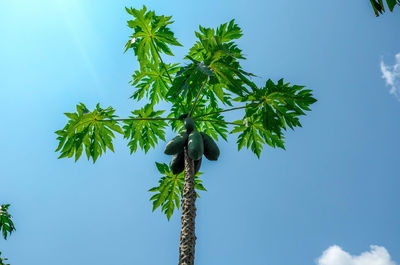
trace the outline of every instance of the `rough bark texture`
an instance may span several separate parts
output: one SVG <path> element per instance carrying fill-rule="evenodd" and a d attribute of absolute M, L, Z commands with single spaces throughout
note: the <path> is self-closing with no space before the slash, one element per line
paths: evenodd
<path fill-rule="evenodd" d="M 195 247 L 196 236 L 195 235 L 195 226 L 196 208 L 195 203 L 196 199 L 196 195 L 194 187 L 194 161 L 188 157 L 187 145 L 184 150 L 185 162 L 185 178 L 182 196 L 181 209 L 182 209 L 181 226 L 180 244 L 179 259 L 179 265 L 194 265 Z"/>

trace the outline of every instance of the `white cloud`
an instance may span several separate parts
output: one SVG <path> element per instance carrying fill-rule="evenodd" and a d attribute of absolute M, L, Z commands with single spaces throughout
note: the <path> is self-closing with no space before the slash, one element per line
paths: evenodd
<path fill-rule="evenodd" d="M 386 81 L 386 85 L 390 86 L 391 88 L 389 92 L 389 93 L 393 95 L 399 100 L 400 100 L 400 53 L 397 53 L 395 57 L 395 64 L 392 66 L 386 65 L 382 58 L 380 65 L 381 70 L 382 74 L 382 78 Z"/>
<path fill-rule="evenodd" d="M 370 247 L 370 251 L 364 252 L 357 256 L 353 256 L 340 248 L 339 246 L 334 245 L 325 250 L 322 255 L 317 261 L 317 265 L 396 265 L 396 262 L 392 261 L 389 253 L 384 247 L 372 245 Z"/>

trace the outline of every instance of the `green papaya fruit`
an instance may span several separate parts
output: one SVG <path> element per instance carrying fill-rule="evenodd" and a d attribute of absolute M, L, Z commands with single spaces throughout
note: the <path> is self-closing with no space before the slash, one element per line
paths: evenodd
<path fill-rule="evenodd" d="M 190 158 L 194 160 L 198 160 L 202 157 L 204 149 L 202 136 L 198 131 L 194 131 L 192 132 L 191 132 L 188 138 L 188 154 Z"/>
<path fill-rule="evenodd" d="M 195 160 L 194 163 L 194 174 L 198 174 L 197 173 L 199 170 L 201 166 L 202 160 L 202 158 L 198 159 L 200 160 Z"/>
<path fill-rule="evenodd" d="M 188 133 L 192 132 L 195 128 L 195 124 L 193 120 L 194 119 L 189 118 L 191 117 L 186 117 L 184 120 L 184 126 Z"/>
<path fill-rule="evenodd" d="M 181 173 L 184 169 L 184 152 L 182 151 L 180 152 L 179 152 L 173 156 L 171 161 L 170 164 L 170 168 L 173 174 L 177 174 Z"/>
<path fill-rule="evenodd" d="M 203 132 L 201 132 L 202 140 L 203 138 L 204 148 L 204 156 L 209 160 L 216 161 L 218 158 L 220 154 L 220 151 L 217 145 L 213 139 L 209 136 Z"/>
<path fill-rule="evenodd" d="M 170 141 L 167 144 L 165 148 L 164 153 L 168 155 L 172 155 L 177 154 L 177 153 L 182 151 L 187 141 L 188 137 L 188 135 L 186 131 L 182 131 L 175 137 Z"/>

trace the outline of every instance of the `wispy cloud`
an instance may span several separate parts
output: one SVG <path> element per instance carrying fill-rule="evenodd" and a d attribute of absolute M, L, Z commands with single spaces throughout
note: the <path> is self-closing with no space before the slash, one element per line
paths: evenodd
<path fill-rule="evenodd" d="M 357 256 L 353 256 L 347 252 L 343 250 L 338 246 L 334 245 L 325 250 L 322 255 L 317 261 L 317 265 L 397 265 L 391 258 L 389 253 L 384 247 L 372 245 L 370 247 L 370 251 L 365 252 Z"/>
<path fill-rule="evenodd" d="M 385 64 L 382 58 L 380 65 L 380 66 L 382 74 L 382 78 L 386 81 L 386 85 L 390 86 L 391 88 L 389 92 L 389 93 L 393 95 L 400 101 L 400 53 L 397 53 L 395 57 L 395 64 L 391 66 Z"/>

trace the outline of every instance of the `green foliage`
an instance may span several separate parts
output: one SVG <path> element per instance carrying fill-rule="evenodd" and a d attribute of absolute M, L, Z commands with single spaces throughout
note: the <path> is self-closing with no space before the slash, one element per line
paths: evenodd
<path fill-rule="evenodd" d="M 6 258 L 1 258 L 2 251 L 1 253 L 0 251 L 0 265 L 9 265 L 11 264 L 5 263 L 3 262 L 9 260 Z"/>
<path fill-rule="evenodd" d="M 231 133 L 240 133 L 237 141 L 239 150 L 245 146 L 249 148 L 259 157 L 262 149 L 262 145 L 266 143 L 272 147 L 279 147 L 284 149 L 283 132 L 288 127 L 292 129 L 295 127 L 302 127 L 298 117 L 306 114 L 302 110 L 310 111 L 309 106 L 317 101 L 312 96 L 311 90 L 304 89 L 304 86 L 293 85 L 291 87 L 289 83 L 284 83 L 282 78 L 275 84 L 270 78 L 263 88 L 257 89 L 243 97 L 236 98 L 235 100 L 241 102 L 246 102 L 246 111 L 243 119 L 235 122 L 237 124 Z"/>
<path fill-rule="evenodd" d="M 130 139 L 128 146 L 130 147 L 131 153 L 136 152 L 138 146 L 147 153 L 150 148 L 155 146 L 158 142 L 158 138 L 165 142 L 165 128 L 167 125 L 165 121 L 159 116 L 165 112 L 163 111 L 154 111 L 151 104 L 147 104 L 146 106 L 138 110 L 133 111 L 132 114 L 136 116 L 129 116 L 129 118 L 134 120 L 128 120 L 124 121 L 125 125 L 123 127 L 125 134 L 125 138 Z"/>
<path fill-rule="evenodd" d="M 188 105 L 192 104 L 192 103 L 199 91 L 208 80 L 208 75 L 206 74 L 197 67 L 195 63 L 193 63 L 181 68 L 177 73 L 175 78 L 173 81 L 172 85 L 167 94 L 168 99 L 172 102 L 179 96 L 184 96 L 183 103 L 187 106 L 185 109 L 189 109 Z"/>
<path fill-rule="evenodd" d="M 244 58 L 241 51 L 233 41 L 242 36 L 241 30 L 237 24 L 232 20 L 229 25 L 225 23 L 215 30 L 210 28 L 199 27 L 200 32 L 196 32 L 196 37 L 199 39 L 190 50 L 188 55 L 184 57 L 192 62 L 183 68 L 178 72 L 170 90 L 167 95 L 172 98 L 181 93 L 185 96 L 186 103 L 192 103 L 192 102 L 201 89 L 204 97 L 205 96 L 219 99 L 223 104 L 230 104 L 230 94 L 235 94 L 241 96 L 248 91 L 245 85 L 252 87 L 256 86 L 245 76 L 254 76 L 242 70 L 238 60 Z M 207 89 L 202 89 L 204 85 Z"/>
<path fill-rule="evenodd" d="M 7 239 L 7 236 L 12 234 L 11 233 L 15 230 L 15 227 L 11 219 L 12 216 L 8 213 L 8 209 L 10 205 L 11 204 L 2 204 L 0 208 L 0 231 L 1 231 L 4 238 L 5 239 Z M 1 255 L 1 251 L 0 253 Z"/>
<path fill-rule="evenodd" d="M 82 103 L 76 106 L 77 113 L 65 113 L 69 120 L 65 127 L 61 130 L 55 131 L 58 136 L 59 144 L 55 152 L 60 151 L 61 155 L 58 158 L 71 157 L 75 156 L 75 161 L 77 161 L 81 155 L 84 148 L 88 159 L 92 158 L 94 163 L 106 150 L 107 148 L 114 152 L 112 141 L 115 136 L 113 132 L 124 133 L 114 118 L 118 116 L 113 114 L 115 111 L 111 106 L 103 110 L 98 103 L 95 109 L 91 112 L 87 109 L 85 105 Z"/>
<path fill-rule="evenodd" d="M 218 112 L 223 110 L 218 107 L 213 107 L 211 104 L 207 106 L 207 100 L 203 100 L 197 104 L 201 106 L 192 114 L 199 117 L 195 119 L 197 122 L 197 129 L 205 133 L 213 138 L 213 139 L 218 140 L 220 137 L 226 141 L 227 141 L 227 136 L 229 132 L 228 129 L 228 125 L 225 121 L 225 117 Z"/>
<path fill-rule="evenodd" d="M 141 66 L 145 66 L 149 62 L 159 63 L 160 59 L 157 53 L 160 52 L 169 55 L 173 55 L 169 47 L 170 45 L 177 46 L 181 46 L 174 36 L 174 34 L 168 26 L 174 22 L 171 20 L 172 16 L 157 16 L 154 11 L 147 11 L 147 9 L 144 5 L 143 8 L 139 10 L 132 8 L 126 8 L 127 12 L 135 18 L 128 21 L 128 26 L 134 30 L 134 32 L 130 38 L 136 41 L 129 40 L 126 45 L 126 49 L 133 48 L 136 56 L 137 56 Z"/>
<path fill-rule="evenodd" d="M 131 82 L 132 86 L 135 86 L 137 89 L 134 93 L 131 98 L 140 101 L 145 96 L 153 105 L 159 103 L 160 100 L 164 100 L 171 84 L 170 80 L 168 78 L 168 72 L 171 74 L 175 74 L 179 69 L 178 64 L 170 65 L 166 64 L 164 68 L 161 64 L 156 65 L 154 64 L 148 64 L 140 70 L 136 70 L 134 74 L 132 75 L 133 79 Z"/>
<path fill-rule="evenodd" d="M 184 182 L 184 174 L 183 172 L 177 175 L 172 174 L 168 165 L 164 163 L 162 164 L 156 162 L 157 170 L 163 175 L 159 181 L 159 185 L 148 190 L 155 193 L 150 199 L 153 203 L 153 212 L 159 207 L 161 207 L 161 211 L 165 213 L 168 220 L 169 220 L 173 213 L 175 208 L 180 209 L 180 199 L 182 195 L 183 188 Z M 195 190 L 202 191 L 206 191 L 199 177 L 202 173 L 198 172 L 195 176 Z M 198 197 L 200 196 L 196 193 Z"/>
<path fill-rule="evenodd" d="M 370 0 L 370 2 L 376 16 L 380 16 L 379 15 L 384 13 L 385 11 L 385 6 L 383 0 Z M 386 3 L 388 7 L 391 12 L 393 11 L 395 6 L 398 5 L 400 5 L 400 0 L 386 0 Z"/>
<path fill-rule="evenodd" d="M 219 86 L 224 88 L 230 92 L 241 96 L 243 93 L 248 91 L 244 85 L 251 87 L 256 87 L 246 76 L 254 76 L 250 73 L 243 71 L 238 60 L 241 59 L 245 59 L 241 51 L 233 40 L 239 39 L 242 35 L 240 27 L 231 20 L 228 25 L 227 23 L 223 24 L 215 30 L 210 28 L 199 27 L 200 32 L 196 32 L 196 36 L 199 40 L 190 50 L 189 54 L 186 58 L 203 62 L 212 72 L 213 74 L 210 78 L 210 84 Z"/>
<path fill-rule="evenodd" d="M 59 143 L 57 151 L 61 153 L 60 158 L 75 156 L 75 160 L 79 159 L 84 148 L 88 159 L 92 157 L 93 163 L 107 148 L 113 150 L 112 142 L 115 132 L 123 133 L 132 153 L 137 151 L 139 146 L 146 153 L 160 141 L 165 141 L 165 130 L 182 131 L 184 117 L 191 117 L 197 130 L 205 133 L 215 140 L 221 139 L 228 140 L 228 133 L 237 133 L 237 149 L 248 148 L 260 157 L 263 145 L 284 148 L 284 133 L 288 128 L 292 129 L 301 126 L 300 119 L 316 100 L 312 96 L 311 91 L 301 86 L 286 84 L 281 78 L 276 84 L 269 79 L 265 86 L 260 88 L 251 80 L 254 75 L 244 70 L 240 63 L 245 59 L 241 50 L 236 43 L 243 35 L 240 27 L 232 20 L 214 29 L 200 26 L 199 31 L 195 33 L 197 40 L 185 56 L 186 65 L 164 63 L 162 55 L 172 56 L 171 46 L 181 46 L 169 27 L 173 22 L 170 16 L 160 16 L 144 7 L 142 9 L 126 8 L 127 12 L 134 18 L 128 21 L 128 26 L 134 31 L 126 45 L 126 50 L 133 49 L 140 66 L 133 74 L 131 83 L 135 90 L 131 98 L 144 107 L 131 111 L 132 115 L 124 119 L 117 119 L 113 108 L 101 109 L 99 105 L 90 113 L 83 104 L 78 105 L 76 113 L 66 113 L 69 120 L 66 126 L 61 130 L 57 131 Z M 160 206 L 169 219 L 175 207 L 179 208 L 180 185 L 183 183 L 182 174 L 173 175 L 165 164 L 156 164 L 163 175 L 159 186 L 152 189 L 156 193 L 152 198 L 154 209 Z M 242 119 L 232 122 L 227 121 L 224 114 L 232 110 L 241 110 L 243 114 Z M 154 110 L 161 102 L 163 107 L 170 103 L 168 109 Z M 197 175 L 196 182 L 200 181 Z"/>
<path fill-rule="evenodd" d="M 218 140 L 220 137 L 226 141 L 227 141 L 227 136 L 229 132 L 227 128 L 227 123 L 223 115 L 219 112 L 223 110 L 216 105 L 212 104 L 212 101 L 208 99 L 199 99 L 196 105 L 197 107 L 194 111 L 192 115 L 195 122 L 196 128 L 198 131 L 202 131 L 211 136 L 213 139 Z M 183 109 L 178 105 L 174 105 L 171 109 L 171 113 L 167 116 L 172 119 L 174 119 L 169 122 L 173 131 L 180 131 L 184 129 L 183 122 L 177 118 L 179 118 L 179 113 L 183 113 Z"/>

